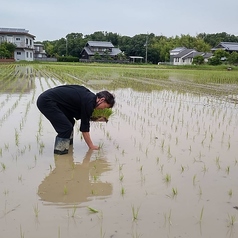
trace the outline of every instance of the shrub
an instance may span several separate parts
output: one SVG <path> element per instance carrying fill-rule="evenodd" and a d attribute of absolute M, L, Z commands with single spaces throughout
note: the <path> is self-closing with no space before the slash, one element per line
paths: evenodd
<path fill-rule="evenodd" d="M 59 56 L 61 57 L 57 57 L 57 61 L 60 62 L 79 62 L 79 58 L 78 57 L 68 56 Z"/>

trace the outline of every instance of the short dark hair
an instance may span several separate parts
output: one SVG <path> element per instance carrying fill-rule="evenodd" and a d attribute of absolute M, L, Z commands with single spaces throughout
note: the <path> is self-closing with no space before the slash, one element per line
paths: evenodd
<path fill-rule="evenodd" d="M 101 91 L 96 94 L 96 95 L 99 99 L 101 98 L 105 98 L 106 103 L 110 105 L 111 109 L 114 105 L 115 103 L 115 96 L 109 92 L 107 91 Z"/>

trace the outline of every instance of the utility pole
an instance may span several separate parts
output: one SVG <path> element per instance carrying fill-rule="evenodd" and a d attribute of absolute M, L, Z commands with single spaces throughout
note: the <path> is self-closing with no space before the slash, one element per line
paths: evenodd
<path fill-rule="evenodd" d="M 147 32 L 146 38 L 146 42 L 144 46 L 146 47 L 146 52 L 145 59 L 145 63 L 147 63 L 147 59 L 148 45 L 148 34 Z"/>
<path fill-rule="evenodd" d="M 66 38 L 66 56 L 68 56 L 68 48 L 67 35 Z"/>

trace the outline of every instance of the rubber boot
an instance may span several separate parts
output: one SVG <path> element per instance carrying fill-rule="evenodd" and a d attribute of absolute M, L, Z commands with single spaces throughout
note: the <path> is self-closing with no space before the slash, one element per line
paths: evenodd
<path fill-rule="evenodd" d="M 70 139 L 64 138 L 56 137 L 55 141 L 54 150 L 54 154 L 62 155 L 64 154 L 68 154 L 69 147 L 70 141 Z"/>
<path fill-rule="evenodd" d="M 73 143 L 74 130 L 73 129 L 70 137 L 70 145 L 74 144 Z"/>

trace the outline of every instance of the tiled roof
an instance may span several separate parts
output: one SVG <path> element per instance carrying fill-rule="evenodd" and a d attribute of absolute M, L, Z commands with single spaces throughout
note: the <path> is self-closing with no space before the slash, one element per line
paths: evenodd
<path fill-rule="evenodd" d="M 177 58 L 181 58 L 193 52 L 195 52 L 195 50 L 193 49 L 184 49 L 184 50 L 180 52 L 180 53 L 175 56 Z"/>
<path fill-rule="evenodd" d="M 32 37 L 35 38 L 35 36 L 29 33 L 29 31 L 25 29 L 17 28 L 0 28 L 0 34 L 7 34 L 22 35 L 27 35 Z"/>
<path fill-rule="evenodd" d="M 18 32 L 23 33 L 28 33 L 29 31 L 24 29 L 12 28 L 0 28 L 0 32 L 9 33 L 9 32 L 12 33 L 20 33 Z"/>
<path fill-rule="evenodd" d="M 111 56 L 115 56 L 119 54 L 120 52 L 121 54 L 121 50 L 118 48 L 112 48 L 112 52 L 109 52 L 110 57 Z M 95 52 L 93 52 L 89 49 L 91 48 L 85 47 L 84 46 L 84 50 L 88 53 L 87 54 L 91 56 L 95 55 Z M 99 52 L 101 51 L 97 52 L 99 55 L 103 55 L 105 53 L 103 52 Z"/>
<path fill-rule="evenodd" d="M 86 46 L 97 47 L 104 47 L 111 48 L 115 46 L 110 42 L 102 41 L 88 41 L 86 45 Z"/>
<path fill-rule="evenodd" d="M 223 49 L 230 51 L 238 51 L 238 42 L 220 42 L 217 46 L 212 49 L 212 50 Z"/>
<path fill-rule="evenodd" d="M 178 52 L 178 53 L 186 49 L 186 47 L 178 47 L 169 51 L 171 52 L 169 53 L 174 53 Z"/>

